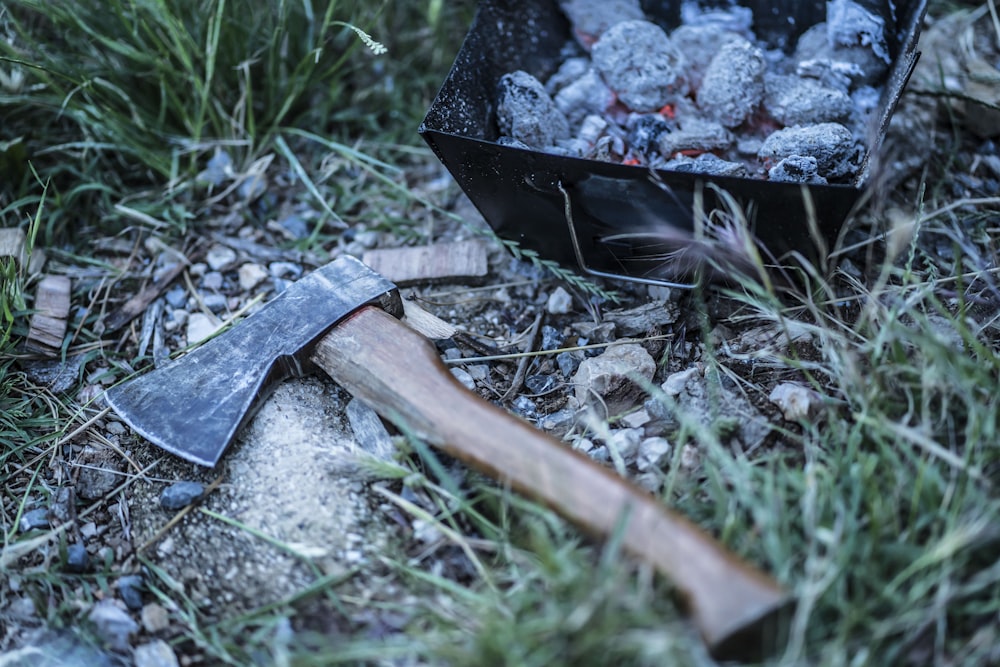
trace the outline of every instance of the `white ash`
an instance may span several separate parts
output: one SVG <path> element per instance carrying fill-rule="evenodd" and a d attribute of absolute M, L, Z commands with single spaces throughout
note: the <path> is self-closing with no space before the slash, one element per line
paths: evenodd
<path fill-rule="evenodd" d="M 497 113 L 498 124 L 502 133 L 535 148 L 553 145 L 557 140 L 568 138 L 570 133 L 567 119 L 556 107 L 554 102 L 545 90 L 544 86 L 531 74 L 519 70 L 502 76 L 499 85 L 501 91 Z"/>
<path fill-rule="evenodd" d="M 816 158 L 811 156 L 793 155 L 783 159 L 768 170 L 768 180 L 778 182 L 787 182 L 805 184 L 827 184 L 827 180 L 818 174 L 818 164 Z"/>
<path fill-rule="evenodd" d="M 855 108 L 855 104 L 851 97 L 843 91 L 827 86 L 816 80 L 792 75 L 770 74 L 765 77 L 764 107 L 771 117 L 786 126 L 848 121 Z"/>
<path fill-rule="evenodd" d="M 578 45 L 563 50 L 567 60 L 544 85 L 523 72 L 509 74 L 502 79 L 498 115 L 500 144 L 565 156 L 718 175 L 766 178 L 804 183 L 847 182 L 856 174 L 867 133 L 869 116 L 877 107 L 889 61 L 883 18 L 864 8 L 872 3 L 833 0 L 827 4 L 826 20 L 804 31 L 790 56 L 759 41 L 752 31 L 753 15 L 748 7 L 705 8 L 688 1 L 681 8 L 683 23 L 670 34 L 644 18 L 637 1 L 564 0 L 560 4 L 590 57 L 581 57 Z M 519 120 L 519 113 L 535 114 L 538 118 Z M 707 152 L 718 158 L 697 158 Z M 837 122 L 837 131 L 825 126 Z"/>
<path fill-rule="evenodd" d="M 697 102 L 700 109 L 727 128 L 733 128 L 743 124 L 756 109 L 765 95 L 764 76 L 766 64 L 762 50 L 743 39 L 730 41 L 722 46 L 709 65 L 697 95 Z"/>
<path fill-rule="evenodd" d="M 823 123 L 815 125 L 799 126 L 781 129 L 769 135 L 761 147 L 758 156 L 765 165 L 779 163 L 782 159 L 794 156 L 808 156 L 816 159 L 819 174 L 825 177 L 840 177 L 852 172 L 855 168 L 855 162 L 858 155 L 857 144 L 851 132 L 845 126 L 835 123 Z"/>
<path fill-rule="evenodd" d="M 686 94 L 687 83 L 683 73 L 684 67 L 684 56 L 675 48 L 664 30 L 654 23 L 643 20 L 622 21 L 608 29 L 594 45 L 591 52 L 594 65 L 623 104 L 635 111 L 655 111 L 666 105 L 673 97 Z"/>
<path fill-rule="evenodd" d="M 639 0 L 561 0 L 560 5 L 563 12 L 570 20 L 574 28 L 575 35 L 579 43 L 586 49 L 590 49 L 594 42 L 599 38 L 612 26 L 624 20 L 645 19 Z"/>

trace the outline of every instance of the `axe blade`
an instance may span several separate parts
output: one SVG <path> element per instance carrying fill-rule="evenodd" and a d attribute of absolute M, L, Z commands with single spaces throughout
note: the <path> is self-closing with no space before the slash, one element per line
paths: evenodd
<path fill-rule="evenodd" d="M 345 317 L 364 305 L 376 304 L 398 317 L 403 310 L 395 285 L 354 258 L 345 255 L 301 278 L 243 322 L 168 365 L 106 391 L 107 403 L 124 421 L 147 440 L 176 455 L 205 466 L 214 466 L 240 429 L 277 383 L 291 375 L 301 375 L 310 366 L 309 357 L 315 342 Z"/>

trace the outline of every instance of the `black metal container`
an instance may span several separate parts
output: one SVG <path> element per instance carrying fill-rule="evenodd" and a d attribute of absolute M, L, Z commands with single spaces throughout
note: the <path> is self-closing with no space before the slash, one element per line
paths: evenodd
<path fill-rule="evenodd" d="M 544 152 L 499 145 L 496 111 L 498 81 L 502 75 L 520 68 L 545 81 L 562 63 L 562 49 L 570 38 L 570 26 L 555 0 L 483 0 L 449 75 L 421 124 L 420 133 L 496 232 L 561 263 L 579 263 L 586 272 L 668 283 L 687 282 L 704 266 L 702 259 L 718 260 L 725 254 L 718 239 L 702 237 L 699 213 L 726 206 L 725 192 L 747 212 L 749 232 L 768 257 L 779 260 L 792 250 L 816 260 L 821 247 L 831 245 L 869 183 L 871 158 L 880 146 L 892 114 L 917 59 L 915 48 L 927 0 L 865 3 L 882 7 L 892 60 L 859 171 L 851 184 L 805 185 L 661 170 L 553 155 Z M 751 0 L 735 3 L 754 10 L 754 30 L 759 38 L 774 46 L 793 44 L 800 33 L 825 19 L 826 2 L 768 2 Z M 647 15 L 669 31 L 680 23 L 680 2 L 644 2 Z M 703 251 L 689 253 L 689 261 L 668 261 L 689 245 Z M 650 229 L 660 230 L 653 239 L 647 235 Z M 810 232 L 810 215 L 816 224 Z"/>

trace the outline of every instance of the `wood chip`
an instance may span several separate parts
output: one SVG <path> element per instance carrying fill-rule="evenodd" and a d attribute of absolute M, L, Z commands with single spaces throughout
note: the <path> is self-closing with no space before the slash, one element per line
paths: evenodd
<path fill-rule="evenodd" d="M 0 257 L 13 257 L 19 264 L 23 265 L 26 261 L 26 249 L 25 251 L 26 238 L 22 229 L 15 228 L 0 229 Z"/>
<path fill-rule="evenodd" d="M 403 299 L 404 317 L 404 322 L 427 338 L 434 340 L 442 340 L 450 338 L 458 331 L 455 326 L 425 310 L 411 300 Z"/>
<path fill-rule="evenodd" d="M 71 281 L 68 277 L 48 275 L 41 280 L 37 288 L 34 306 L 35 313 L 31 316 L 29 332 L 26 342 L 28 349 L 51 356 L 55 355 L 61 347 L 67 328 L 66 320 L 69 314 L 70 304 Z"/>
<path fill-rule="evenodd" d="M 144 312 L 150 303 L 161 295 L 178 276 L 182 273 L 186 266 L 183 262 L 178 262 L 168 269 L 155 281 L 145 286 L 142 290 L 127 301 L 118 309 L 107 316 L 102 322 L 98 322 L 95 330 L 98 335 L 102 335 L 115 332 L 139 315 Z"/>
<path fill-rule="evenodd" d="M 372 269 L 401 286 L 432 282 L 451 282 L 475 280 L 484 278 L 488 271 L 486 246 L 481 241 L 464 241 L 426 246 L 371 250 L 365 253 L 362 259 Z"/>

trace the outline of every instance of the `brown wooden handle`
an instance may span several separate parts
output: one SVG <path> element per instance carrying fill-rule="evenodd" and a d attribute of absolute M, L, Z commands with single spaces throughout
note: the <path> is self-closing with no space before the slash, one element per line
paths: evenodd
<path fill-rule="evenodd" d="M 380 414 L 478 470 L 547 505 L 589 533 L 606 538 L 628 513 L 622 541 L 626 549 L 668 576 L 685 599 L 698 628 L 715 655 L 738 652 L 768 639 L 762 624 L 790 601 L 786 592 L 768 576 L 742 562 L 684 518 L 667 509 L 659 500 L 564 444 L 466 390 L 444 367 L 431 343 L 388 314 L 371 306 L 351 314 L 318 343 L 312 360 L 352 394 L 365 400 Z"/>

